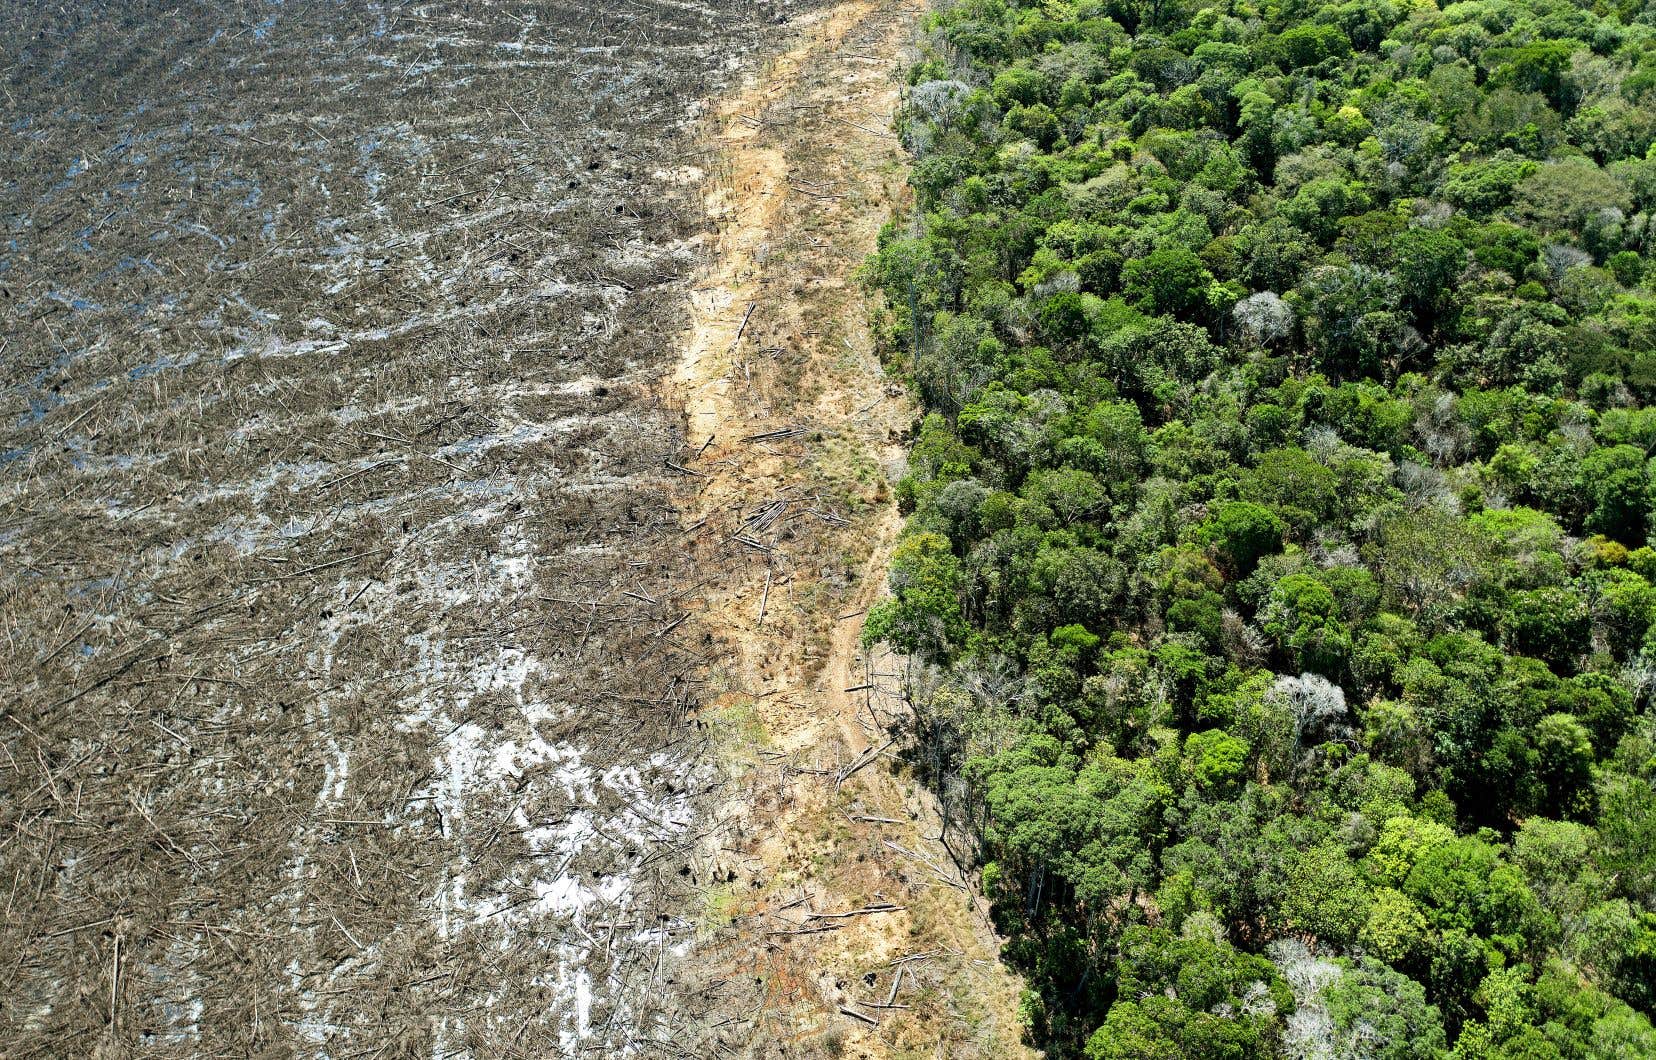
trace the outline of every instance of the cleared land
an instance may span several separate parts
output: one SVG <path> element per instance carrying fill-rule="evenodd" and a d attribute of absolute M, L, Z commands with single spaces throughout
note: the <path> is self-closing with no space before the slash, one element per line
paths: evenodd
<path fill-rule="evenodd" d="M 671 363 L 703 224 L 699 184 L 715 164 L 694 145 L 698 108 L 778 34 L 776 9 L 744 3 L 554 3 L 5 5 L 0 31 L 7 144 L 0 166 L 0 689 L 0 979 L 0 1050 L 9 1055 L 489 1055 L 678 1051 L 673 969 L 700 903 L 692 857 L 694 808 L 716 778 L 694 718 L 704 636 L 683 619 L 697 580 L 672 502 L 681 415 L 656 384 Z"/>
<path fill-rule="evenodd" d="M 714 1017 L 695 1026 L 691 1056 L 1020 1057 L 1017 981 L 997 959 L 998 944 L 968 875 L 945 843 L 935 803 L 898 758 L 910 745 L 910 685 L 900 660 L 866 658 L 858 647 L 865 608 L 884 593 L 887 556 L 900 525 L 889 480 L 901 467 L 912 408 L 874 356 L 863 292 L 851 277 L 904 192 L 905 160 L 889 125 L 899 97 L 904 53 L 924 6 L 919 0 L 846 0 L 801 19 L 791 44 L 709 114 L 725 178 L 710 188 L 708 210 L 719 226 L 708 267 L 694 285 L 692 325 L 674 378 L 687 418 L 684 505 L 697 570 L 708 572 L 695 619 L 721 639 L 701 711 L 717 732 L 723 799 L 708 812 L 701 848 L 707 911 L 682 988 Z"/>

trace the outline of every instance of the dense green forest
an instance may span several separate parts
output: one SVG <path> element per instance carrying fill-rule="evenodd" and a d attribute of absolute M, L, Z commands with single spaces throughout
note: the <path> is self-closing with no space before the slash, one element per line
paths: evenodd
<path fill-rule="evenodd" d="M 1030 1036 L 1058 1057 L 1131 1060 L 1263 1057 L 1656 1057 L 1656 549 L 1656 7 L 1561 0 L 1291 0 L 1198 7 L 1178 0 L 957 0 L 934 13 L 898 128 L 913 156 L 914 211 L 889 225 L 866 276 L 884 295 L 882 342 L 925 408 L 899 495 L 910 520 L 891 567 L 893 598 L 870 614 L 867 634 L 926 662 L 914 760 L 973 841 L 1010 959 L 1027 977 Z"/>

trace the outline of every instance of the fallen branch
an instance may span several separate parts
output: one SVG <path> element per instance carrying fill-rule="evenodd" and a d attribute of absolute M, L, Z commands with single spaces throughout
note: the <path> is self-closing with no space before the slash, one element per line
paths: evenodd
<path fill-rule="evenodd" d="M 687 612 L 666 626 L 656 631 L 653 636 L 658 638 L 663 636 L 675 629 L 690 617 L 691 612 Z"/>
<path fill-rule="evenodd" d="M 733 350 L 740 342 L 748 325 L 749 321 L 756 306 L 756 302 L 750 302 L 737 333 L 730 347 Z"/>
<path fill-rule="evenodd" d="M 732 539 L 744 545 L 759 551 L 767 553 L 771 553 L 775 551 L 773 547 L 765 544 L 744 534 L 739 533 L 732 535 Z"/>
<path fill-rule="evenodd" d="M 894 967 L 908 963 L 917 961 L 928 960 L 938 955 L 939 951 L 920 951 L 899 957 L 888 963 L 888 967 Z"/>
<path fill-rule="evenodd" d="M 950 879 L 940 867 L 922 855 L 899 845 L 888 840 L 881 840 L 884 845 L 898 852 L 918 861 L 933 871 L 939 880 L 951 886 L 964 891 L 968 890 L 965 884 L 957 880 Z"/>
<path fill-rule="evenodd" d="M 791 425 L 777 429 L 743 437 L 741 441 L 752 442 L 768 440 L 775 440 L 809 433 L 809 428 L 799 425 Z"/>
<path fill-rule="evenodd" d="M 878 748 L 872 748 L 864 752 L 848 767 L 839 774 L 836 784 L 836 789 L 843 785 L 844 781 L 878 757 L 878 755 L 895 742 L 895 738 L 890 738 Z"/>
<path fill-rule="evenodd" d="M 886 903 L 877 903 L 862 908 L 840 912 L 807 912 L 807 919 L 843 919 L 858 916 L 901 911 L 907 907 Z"/>

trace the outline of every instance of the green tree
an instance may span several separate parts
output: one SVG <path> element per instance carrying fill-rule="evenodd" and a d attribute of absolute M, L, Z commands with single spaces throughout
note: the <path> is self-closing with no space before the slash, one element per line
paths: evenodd
<path fill-rule="evenodd" d="M 1372 898 L 1341 843 L 1324 843 L 1298 854 L 1288 874 L 1290 883 L 1284 913 L 1292 927 L 1335 945 L 1350 946 L 1370 918 Z"/>
<path fill-rule="evenodd" d="M 1210 309 L 1206 294 L 1213 279 L 1198 255 L 1184 246 L 1173 245 L 1156 249 L 1145 257 L 1128 262 L 1123 269 L 1123 291 L 1130 302 L 1143 312 L 1197 320 Z"/>
<path fill-rule="evenodd" d="M 1268 960 L 1239 952 L 1227 942 L 1197 928 L 1178 938 L 1161 929 L 1134 927 L 1124 933 L 1117 962 L 1117 999 L 1099 1030 L 1087 1041 L 1085 1056 L 1090 1060 L 1141 1060 L 1146 1057 L 1267 1057 L 1282 1013 L 1292 1005 L 1292 995 Z"/>
<path fill-rule="evenodd" d="M 1576 718 L 1569 714 L 1555 713 L 1543 718 L 1536 728 L 1535 743 L 1538 754 L 1538 779 L 1543 792 L 1538 810 L 1550 816 L 1585 817 L 1591 814 L 1594 755 L 1591 742 L 1586 730 Z"/>
<path fill-rule="evenodd" d="M 1186 737 L 1185 752 L 1198 787 L 1206 793 L 1222 795 L 1234 789 L 1241 779 L 1248 759 L 1249 748 L 1247 743 L 1219 729 L 1206 730 Z"/>
<path fill-rule="evenodd" d="M 1592 450 L 1581 460 L 1579 481 L 1590 509 L 1584 523 L 1589 528 L 1621 541 L 1636 541 L 1642 538 L 1646 523 L 1648 496 L 1644 453 L 1634 446 L 1620 445 Z"/>
<path fill-rule="evenodd" d="M 1429 1003 L 1422 985 L 1376 961 L 1360 958 L 1325 992 L 1326 1003 L 1337 1040 L 1348 1043 L 1346 1055 L 1383 1060 L 1436 1060 L 1448 1044 L 1441 1014 L 1437 1007 Z"/>
<path fill-rule="evenodd" d="M 1342 58 L 1351 52 L 1351 42 L 1339 30 L 1329 26 L 1300 25 L 1286 30 L 1278 36 L 1273 51 L 1282 63 L 1290 69 L 1317 65 L 1330 58 Z"/>
<path fill-rule="evenodd" d="M 1215 557 L 1231 578 L 1244 578 L 1252 574 L 1260 559 L 1281 549 L 1287 526 L 1271 509 L 1256 503 L 1240 501 L 1220 504 L 1196 530 L 1196 540 L 1214 553 Z"/>
<path fill-rule="evenodd" d="M 1303 450 L 1296 448 L 1283 448 L 1260 454 L 1253 469 L 1243 477 L 1240 491 L 1244 500 L 1268 506 L 1302 533 L 1334 514 L 1340 505 L 1340 486 L 1338 476 Z"/>
<path fill-rule="evenodd" d="M 1412 310 L 1417 321 L 1431 327 L 1453 302 L 1455 283 L 1465 265 L 1467 255 L 1464 246 L 1449 234 L 1440 230 L 1414 228 L 1400 233 L 1393 242 L 1397 275 L 1404 305 Z"/>
<path fill-rule="evenodd" d="M 1365 923 L 1359 931 L 1358 940 L 1365 951 L 1392 966 L 1418 969 L 1431 950 L 1432 934 L 1424 913 L 1408 896 L 1392 888 L 1376 889 Z"/>
<path fill-rule="evenodd" d="M 942 653 L 965 636 L 965 623 L 960 604 L 961 568 L 945 537 L 932 533 L 919 533 L 905 538 L 893 552 L 890 580 L 894 598 L 871 608 L 862 634 L 868 643 L 884 641 L 911 652 Z"/>
<path fill-rule="evenodd" d="M 1544 234 L 1585 236 L 1594 231 L 1592 221 L 1607 211 L 1625 212 L 1631 205 L 1626 186 L 1618 177 L 1602 169 L 1586 157 L 1574 157 L 1544 164 L 1519 184 L 1516 193 L 1516 208 L 1520 216 Z"/>
<path fill-rule="evenodd" d="M 1266 634 L 1288 658 L 1293 669 L 1329 675 L 1339 675 L 1343 670 L 1352 648 L 1350 631 L 1341 620 L 1338 604 L 1331 590 L 1315 577 L 1294 573 L 1284 578 L 1274 586 L 1261 613 L 1261 626 Z"/>

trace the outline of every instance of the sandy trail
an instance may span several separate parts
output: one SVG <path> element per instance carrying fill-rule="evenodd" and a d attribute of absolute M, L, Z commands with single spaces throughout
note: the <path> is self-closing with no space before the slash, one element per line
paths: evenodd
<path fill-rule="evenodd" d="M 724 1019 L 706 1031 L 720 1049 L 749 1054 L 1020 1056 L 1015 980 L 1001 965 L 984 909 L 939 842 L 936 807 L 899 761 L 902 702 L 892 661 L 872 667 L 858 646 L 865 611 L 884 591 L 886 565 L 901 524 L 888 484 L 904 460 L 901 438 L 914 412 L 873 356 L 867 305 L 851 277 L 904 192 L 902 152 L 889 130 L 904 56 L 924 6 L 921 0 L 850 0 L 793 26 L 798 41 L 711 115 L 722 166 L 707 203 L 719 233 L 694 294 L 693 319 L 673 381 L 686 416 L 687 536 L 700 569 L 714 572 L 696 599 L 681 601 L 722 650 L 704 711 L 722 737 L 730 792 L 702 852 L 708 927 L 685 972 L 694 989 Z"/>

